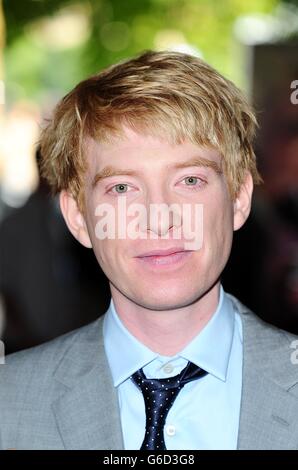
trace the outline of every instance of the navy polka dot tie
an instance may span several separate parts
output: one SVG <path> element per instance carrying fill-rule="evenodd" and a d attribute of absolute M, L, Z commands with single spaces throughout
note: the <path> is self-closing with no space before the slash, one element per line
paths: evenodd
<path fill-rule="evenodd" d="M 192 363 L 188 362 L 187 366 L 177 375 L 171 378 L 157 379 L 147 379 L 142 369 L 139 370 L 130 377 L 136 385 L 141 389 L 145 403 L 146 415 L 146 425 L 145 436 L 140 450 L 166 450 L 164 438 L 164 427 L 167 415 L 170 409 L 183 386 L 189 382 L 204 376 L 208 373 Z"/>

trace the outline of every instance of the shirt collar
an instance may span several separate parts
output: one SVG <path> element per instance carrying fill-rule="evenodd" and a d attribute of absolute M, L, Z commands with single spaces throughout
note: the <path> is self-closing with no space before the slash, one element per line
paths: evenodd
<path fill-rule="evenodd" d="M 135 338 L 122 323 L 117 313 L 112 298 L 104 320 L 103 331 L 105 349 L 112 375 L 114 386 L 116 387 L 133 374 L 137 370 L 143 367 L 158 357 L 158 354 L 152 351 Z"/>
<path fill-rule="evenodd" d="M 227 373 L 234 335 L 235 314 L 232 302 L 226 294 L 221 285 L 219 302 L 215 312 L 207 324 L 203 329 L 178 355 L 194 363 L 211 374 L 223 381 L 226 380 Z"/>
<path fill-rule="evenodd" d="M 232 344 L 234 331 L 234 314 L 233 305 L 221 286 L 219 302 L 216 310 L 207 324 L 203 329 L 176 357 L 181 357 L 196 364 L 200 367 L 221 380 L 225 381 L 228 367 Z M 134 337 L 126 328 L 121 321 L 115 309 L 112 299 L 110 305 L 105 316 L 103 329 L 105 349 L 112 375 L 115 388 L 128 378 L 137 370 L 144 367 L 152 361 L 160 356 L 145 346 Z"/>

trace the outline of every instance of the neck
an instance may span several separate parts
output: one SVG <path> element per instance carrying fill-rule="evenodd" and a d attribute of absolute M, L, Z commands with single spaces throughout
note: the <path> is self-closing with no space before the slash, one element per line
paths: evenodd
<path fill-rule="evenodd" d="M 209 321 L 215 312 L 219 301 L 219 291 L 220 287 L 219 282 L 195 302 L 190 305 L 173 310 L 159 311 L 150 310 L 135 303 L 126 297 L 112 285 L 111 292 L 116 311 L 120 319 L 129 332 L 148 348 L 161 355 L 168 356 L 173 356 L 179 352 L 196 337 Z"/>

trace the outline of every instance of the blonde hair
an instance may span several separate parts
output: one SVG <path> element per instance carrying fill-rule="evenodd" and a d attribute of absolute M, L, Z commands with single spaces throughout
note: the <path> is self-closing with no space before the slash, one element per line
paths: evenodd
<path fill-rule="evenodd" d="M 210 66 L 199 58 L 178 52 L 158 52 L 148 51 L 135 58 L 121 62 L 81 82 L 59 102 L 50 121 L 41 134 L 42 173 L 56 194 L 64 189 L 71 191 L 82 209 L 84 192 L 84 177 L 87 166 L 83 148 L 87 136 L 102 141 L 108 141 L 114 136 L 121 136 L 125 125 L 138 132 L 145 133 L 179 144 L 186 139 L 194 143 L 215 148 L 221 153 L 223 160 L 223 168 L 229 185 L 231 196 L 236 196 L 247 172 L 251 173 L 256 184 L 261 181 L 256 165 L 253 143 L 257 123 L 253 110 L 239 89 Z"/>

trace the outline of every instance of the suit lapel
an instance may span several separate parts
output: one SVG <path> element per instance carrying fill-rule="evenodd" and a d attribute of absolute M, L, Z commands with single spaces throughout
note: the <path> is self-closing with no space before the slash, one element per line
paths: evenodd
<path fill-rule="evenodd" d="M 242 318 L 243 330 L 243 370 L 242 393 L 238 441 L 238 449 L 298 449 L 298 424 L 297 420 L 298 400 L 294 392 L 298 374 L 296 366 L 292 364 L 290 359 L 291 355 L 290 342 L 283 331 L 277 329 L 263 322 L 241 304 L 233 299 Z"/>
<path fill-rule="evenodd" d="M 56 371 L 55 375 L 60 391 L 60 397 L 53 402 L 52 407 L 62 440 L 66 449 L 74 449 L 91 450 L 102 449 L 106 450 L 123 449 L 123 444 L 117 392 L 114 388 L 104 350 L 102 334 L 102 320 L 100 319 L 84 329 L 65 356 Z"/>

